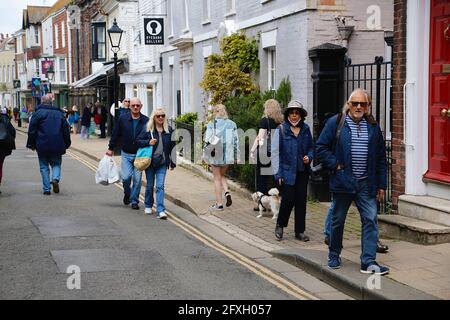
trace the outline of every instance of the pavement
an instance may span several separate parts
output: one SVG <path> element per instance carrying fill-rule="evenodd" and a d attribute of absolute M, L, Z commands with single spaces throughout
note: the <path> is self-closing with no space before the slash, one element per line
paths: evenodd
<path fill-rule="evenodd" d="M 208 208 L 214 201 L 212 175 L 201 166 L 193 164 L 179 157 L 177 169 L 168 172 L 165 185 L 166 199 L 183 208 L 205 222 L 193 226 L 200 229 L 200 224 L 210 231 L 210 235 L 214 238 L 214 229 L 225 231 L 237 241 L 279 258 L 315 277 L 327 284 L 357 299 L 450 299 L 450 243 L 425 246 L 397 240 L 387 239 L 381 240 L 391 248 L 387 254 L 378 254 L 377 261 L 389 267 L 391 271 L 389 275 L 382 277 L 381 286 L 371 290 L 366 289 L 369 278 L 359 273 L 361 226 L 359 216 L 354 207 L 350 209 L 346 222 L 342 255 L 344 267 L 338 270 L 331 270 L 326 267 L 328 247 L 323 243 L 323 225 L 329 204 L 309 201 L 307 206 L 306 233 L 312 240 L 306 243 L 295 240 L 293 230 L 293 214 L 285 233 L 284 240 L 280 242 L 275 239 L 274 232 L 275 222 L 269 215 L 258 219 L 253 209 L 254 204 L 250 197 L 250 191 L 246 190 L 234 182 L 230 182 L 230 188 L 234 204 L 222 212 L 209 212 Z M 107 151 L 108 140 L 92 136 L 87 140 L 82 140 L 79 135 L 72 134 L 72 143 L 71 150 L 82 154 L 94 161 L 99 161 Z M 120 163 L 120 156 L 115 156 L 116 162 Z M 145 175 L 143 175 L 143 185 L 145 185 Z M 188 224 L 190 218 L 184 218 Z M 220 242 L 219 236 L 215 237 Z"/>

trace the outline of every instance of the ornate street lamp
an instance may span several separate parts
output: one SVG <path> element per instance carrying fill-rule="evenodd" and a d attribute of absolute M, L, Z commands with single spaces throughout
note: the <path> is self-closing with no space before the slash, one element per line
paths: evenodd
<path fill-rule="evenodd" d="M 52 66 L 48 68 L 46 72 L 46 78 L 48 79 L 49 85 L 49 93 L 51 93 L 52 92 L 51 87 L 51 81 L 53 81 L 55 73 L 53 67 L 54 66 Z"/>
<path fill-rule="evenodd" d="M 114 18 L 113 25 L 108 30 L 108 34 L 110 39 L 111 49 L 114 54 L 114 79 L 113 96 L 115 105 L 114 109 L 115 109 L 114 117 L 116 124 L 119 116 L 118 103 L 118 85 L 119 79 L 118 81 L 117 60 L 117 53 L 120 49 L 120 44 L 122 36 L 123 30 L 117 25 L 116 18 Z"/>

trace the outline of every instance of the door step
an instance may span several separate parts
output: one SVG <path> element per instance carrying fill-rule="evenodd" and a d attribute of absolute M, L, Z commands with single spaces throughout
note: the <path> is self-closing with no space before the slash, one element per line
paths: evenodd
<path fill-rule="evenodd" d="M 429 245 L 444 243 L 450 243 L 450 226 L 442 225 L 427 221 L 400 215 L 379 215 L 378 220 L 380 236 L 383 237 L 398 239 L 420 244 Z"/>

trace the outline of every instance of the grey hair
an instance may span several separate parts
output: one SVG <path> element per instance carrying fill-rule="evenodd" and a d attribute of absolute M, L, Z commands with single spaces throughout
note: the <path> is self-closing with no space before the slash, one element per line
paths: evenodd
<path fill-rule="evenodd" d="M 44 95 L 41 99 L 41 103 L 44 104 L 51 104 L 52 102 L 52 98 L 51 96 L 47 94 L 48 95 Z"/>

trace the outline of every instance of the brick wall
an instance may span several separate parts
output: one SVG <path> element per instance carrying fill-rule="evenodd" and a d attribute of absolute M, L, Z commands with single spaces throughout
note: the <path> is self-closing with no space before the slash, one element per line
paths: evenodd
<path fill-rule="evenodd" d="M 394 36 L 393 59 L 393 110 L 392 155 L 392 187 L 393 209 L 397 212 L 398 196 L 405 193 L 405 151 L 403 143 L 403 89 L 406 79 L 406 28 L 407 0 L 394 0 Z"/>

